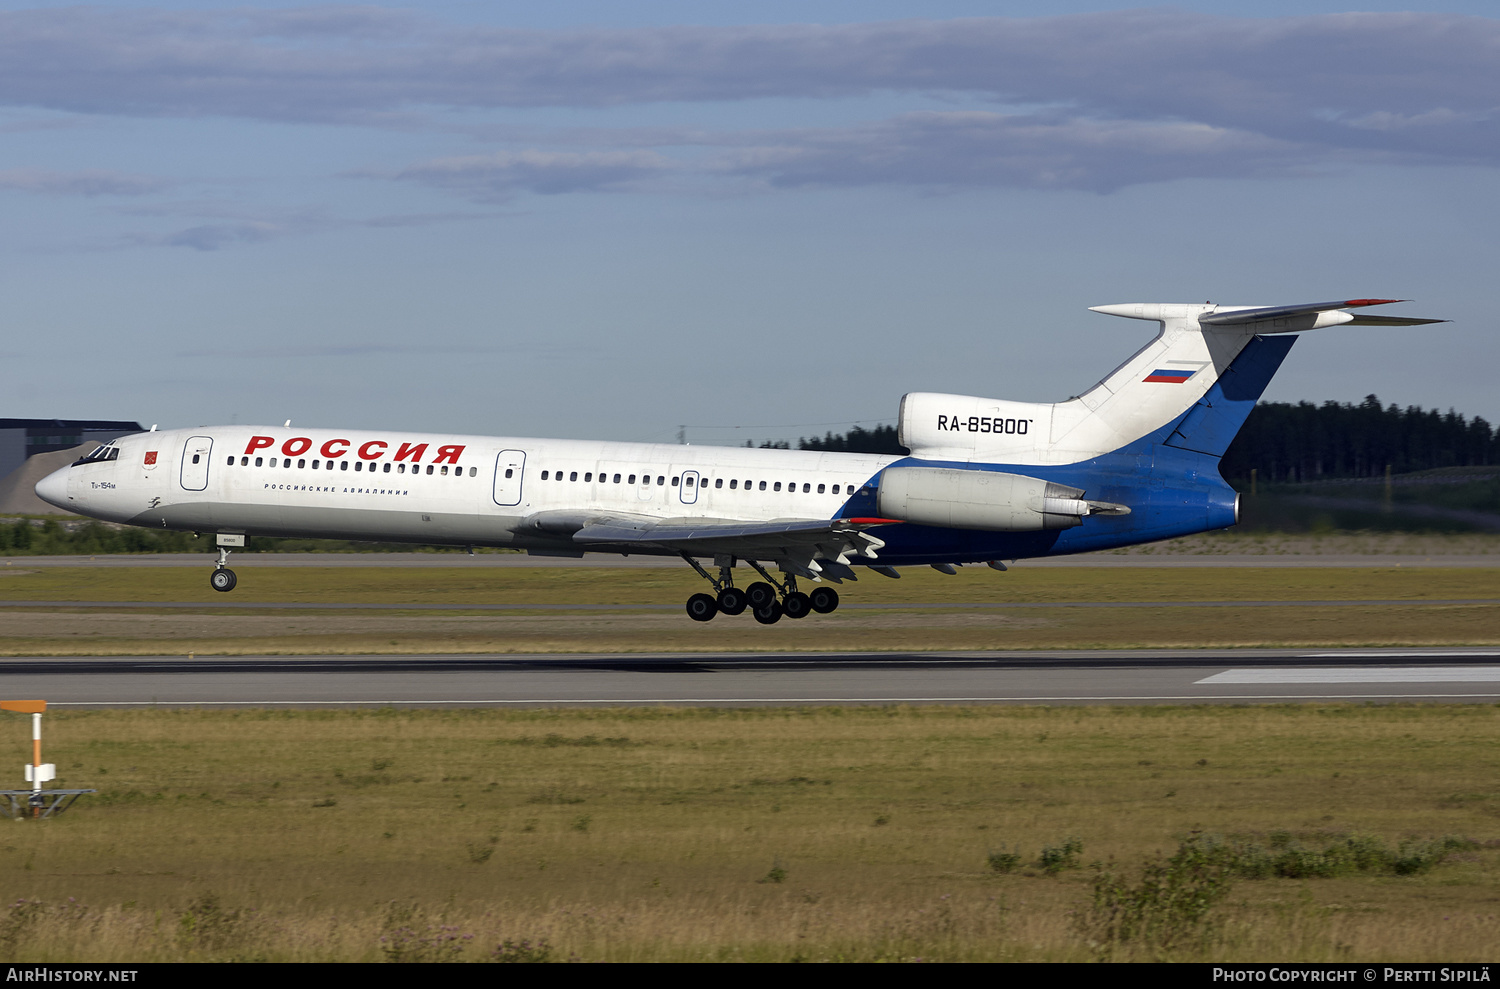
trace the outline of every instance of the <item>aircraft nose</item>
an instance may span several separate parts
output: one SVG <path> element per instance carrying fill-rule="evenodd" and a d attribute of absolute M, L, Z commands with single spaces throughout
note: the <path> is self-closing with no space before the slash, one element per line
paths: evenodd
<path fill-rule="evenodd" d="M 68 496 L 68 475 L 70 468 L 62 468 L 44 477 L 35 484 L 35 492 L 37 496 L 48 503 L 60 508 L 71 511 L 71 507 Z"/>

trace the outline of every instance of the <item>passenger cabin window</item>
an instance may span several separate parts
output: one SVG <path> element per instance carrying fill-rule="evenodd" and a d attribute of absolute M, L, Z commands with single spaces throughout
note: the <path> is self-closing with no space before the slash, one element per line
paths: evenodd
<path fill-rule="evenodd" d="M 665 476 L 660 476 L 660 474 L 657 478 L 657 485 L 660 486 L 665 484 Z"/>
<path fill-rule="evenodd" d="M 339 461 L 339 469 L 343 471 L 347 471 L 349 466 L 348 461 Z"/>
<path fill-rule="evenodd" d="M 248 466 L 249 458 L 242 456 L 241 459 L 241 466 Z"/>
<path fill-rule="evenodd" d="M 306 466 L 306 459 L 298 459 L 297 463 L 298 469 L 304 469 Z"/>
<path fill-rule="evenodd" d="M 717 489 L 721 489 L 723 486 L 723 480 L 724 479 L 720 478 L 715 480 L 714 487 Z"/>
<path fill-rule="evenodd" d="M 541 473 L 541 480 L 549 480 L 549 471 L 543 470 Z"/>
<path fill-rule="evenodd" d="M 593 478 L 592 472 L 586 472 L 584 478 L 585 482 L 592 482 L 592 476 Z"/>
<path fill-rule="evenodd" d="M 817 493 L 821 494 L 825 493 L 825 484 L 821 483 L 817 487 Z"/>
<path fill-rule="evenodd" d="M 759 484 L 759 491 L 765 491 L 767 487 L 767 482 L 761 481 Z"/>
<path fill-rule="evenodd" d="M 263 457 L 255 457 L 255 466 L 259 467 L 263 466 Z"/>
<path fill-rule="evenodd" d="M 575 470 L 569 473 L 569 482 L 576 482 L 578 479 L 578 474 Z"/>
<path fill-rule="evenodd" d="M 674 475 L 671 480 L 671 486 L 679 486 L 679 482 L 680 478 Z"/>
<path fill-rule="evenodd" d="M 832 487 L 832 494 L 840 494 L 840 485 L 835 483 Z"/>
<path fill-rule="evenodd" d="M 782 486 L 780 481 L 773 484 L 773 491 L 779 492 Z"/>
<path fill-rule="evenodd" d="M 441 469 L 441 475 L 444 476 L 448 475 L 449 471 L 448 466 L 444 465 Z"/>
<path fill-rule="evenodd" d="M 469 476 L 473 477 L 477 476 L 477 467 L 469 467 Z"/>
<path fill-rule="evenodd" d="M 621 475 L 617 473 L 613 475 L 613 483 L 617 484 L 621 482 Z"/>
<path fill-rule="evenodd" d="M 426 474 L 431 476 L 434 472 L 434 468 L 433 465 L 426 465 Z"/>
<path fill-rule="evenodd" d="M 809 493 L 811 489 L 810 483 L 804 483 L 802 489 L 804 493 Z"/>
<path fill-rule="evenodd" d="M 382 472 L 389 473 L 391 470 L 391 464 L 388 462 L 383 465 Z"/>
<path fill-rule="evenodd" d="M 731 490 L 736 490 L 738 486 L 738 479 L 731 479 L 729 486 Z"/>

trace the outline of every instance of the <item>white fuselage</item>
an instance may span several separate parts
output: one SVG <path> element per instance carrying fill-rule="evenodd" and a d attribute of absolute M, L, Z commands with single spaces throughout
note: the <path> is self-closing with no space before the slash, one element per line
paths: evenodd
<path fill-rule="evenodd" d="M 37 492 L 47 500 L 81 514 L 134 525 L 213 532 L 548 548 L 559 541 L 542 533 L 515 531 L 527 516 L 556 511 L 614 512 L 668 519 L 776 520 L 833 517 L 856 490 L 898 457 L 782 450 L 241 426 L 221 426 L 135 434 L 113 441 L 114 458 L 76 464 L 41 481 Z"/>

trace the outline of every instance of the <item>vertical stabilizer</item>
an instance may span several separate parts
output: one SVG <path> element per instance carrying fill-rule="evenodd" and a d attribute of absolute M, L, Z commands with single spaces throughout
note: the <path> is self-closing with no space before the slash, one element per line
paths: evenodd
<path fill-rule="evenodd" d="M 1097 384 L 1077 398 L 1054 404 L 1019 403 L 961 395 L 914 393 L 904 396 L 900 417 L 900 441 L 920 459 L 1017 464 L 1070 464 L 1158 443 L 1221 457 L 1296 338 L 1282 335 L 1337 325 L 1419 325 L 1440 320 L 1352 314 L 1344 309 L 1386 304 L 1400 300 L 1355 299 L 1321 303 L 1264 307 L 1139 303 L 1093 307 L 1099 313 L 1157 322 L 1159 334 Z"/>

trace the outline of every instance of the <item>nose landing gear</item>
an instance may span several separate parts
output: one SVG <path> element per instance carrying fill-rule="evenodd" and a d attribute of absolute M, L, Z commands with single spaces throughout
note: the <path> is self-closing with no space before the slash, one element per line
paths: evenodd
<path fill-rule="evenodd" d="M 237 575 L 226 566 L 229 553 L 228 549 L 220 547 L 218 560 L 209 580 L 211 586 L 215 591 L 224 592 L 232 591 L 237 584 Z"/>

